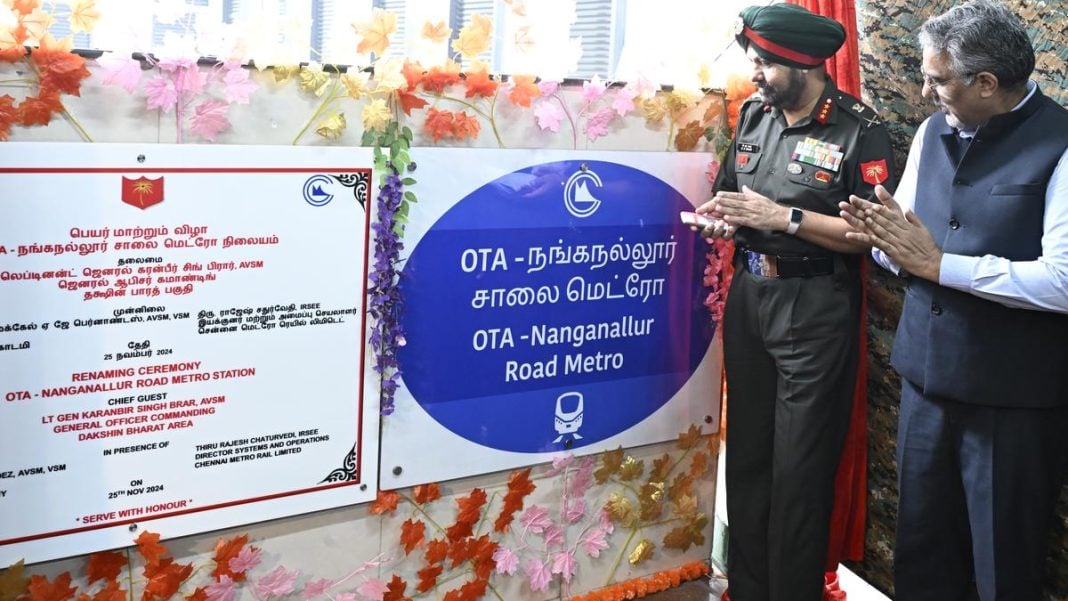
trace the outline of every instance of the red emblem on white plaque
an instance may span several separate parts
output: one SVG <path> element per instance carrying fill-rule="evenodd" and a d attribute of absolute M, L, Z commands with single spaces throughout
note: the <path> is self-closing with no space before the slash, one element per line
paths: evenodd
<path fill-rule="evenodd" d="M 164 180 L 162 176 L 156 179 L 149 179 L 143 176 L 136 179 L 122 177 L 122 201 L 133 206 L 144 209 L 163 201 Z"/>

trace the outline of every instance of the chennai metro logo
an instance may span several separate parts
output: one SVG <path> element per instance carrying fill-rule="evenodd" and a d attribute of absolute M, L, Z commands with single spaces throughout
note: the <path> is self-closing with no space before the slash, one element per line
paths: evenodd
<path fill-rule="evenodd" d="M 163 201 L 164 181 L 162 176 L 156 179 L 149 179 L 143 176 L 136 179 L 122 177 L 122 202 L 143 209 Z"/>
<path fill-rule="evenodd" d="M 588 188 L 590 183 L 596 188 L 602 188 L 602 182 L 598 174 L 584 167 L 570 176 L 564 187 L 564 202 L 569 213 L 576 217 L 583 218 L 593 215 L 599 208 L 602 202 L 593 195 Z"/>

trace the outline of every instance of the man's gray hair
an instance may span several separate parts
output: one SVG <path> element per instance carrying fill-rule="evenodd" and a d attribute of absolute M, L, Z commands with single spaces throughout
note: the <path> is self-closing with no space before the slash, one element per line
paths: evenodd
<path fill-rule="evenodd" d="M 1005 6 L 996 0 L 971 0 L 925 22 L 919 35 L 919 40 L 923 49 L 948 54 L 950 66 L 956 74 L 970 84 L 975 74 L 988 71 L 996 76 L 1002 88 L 1013 89 L 1024 85 L 1034 69 L 1035 63 L 1035 52 L 1027 32 L 1018 17 Z"/>

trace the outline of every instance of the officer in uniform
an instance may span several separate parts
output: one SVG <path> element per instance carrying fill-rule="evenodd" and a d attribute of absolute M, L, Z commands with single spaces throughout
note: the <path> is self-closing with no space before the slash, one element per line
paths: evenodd
<path fill-rule="evenodd" d="M 872 108 L 836 88 L 822 65 L 846 40 L 842 24 L 789 3 L 744 8 L 737 26 L 737 40 L 753 64 L 753 79 L 760 91 L 741 108 L 735 138 L 714 184 L 715 197 L 697 209 L 716 221 L 701 232 L 705 237 L 734 237 L 736 270 L 726 305 L 723 332 L 728 395 L 726 482 L 730 538 L 728 570 L 731 601 L 821 601 L 836 469 L 849 422 L 856 371 L 860 297 L 859 254 L 869 248 L 844 237 L 850 226 L 838 215 L 838 203 L 853 194 L 870 198 L 876 185 L 894 188 L 891 141 Z"/>

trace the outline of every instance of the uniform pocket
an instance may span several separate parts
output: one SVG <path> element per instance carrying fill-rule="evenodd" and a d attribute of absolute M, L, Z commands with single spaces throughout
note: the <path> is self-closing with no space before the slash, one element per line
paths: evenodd
<path fill-rule="evenodd" d="M 991 196 L 1026 196 L 1043 195 L 1045 192 L 1045 186 L 1042 184 L 1032 184 L 1004 184 L 994 185 L 991 189 Z"/>
<path fill-rule="evenodd" d="M 735 159 L 735 172 L 742 174 L 750 174 L 754 172 L 761 158 L 762 153 L 757 152 L 751 153 L 737 152 Z"/>

